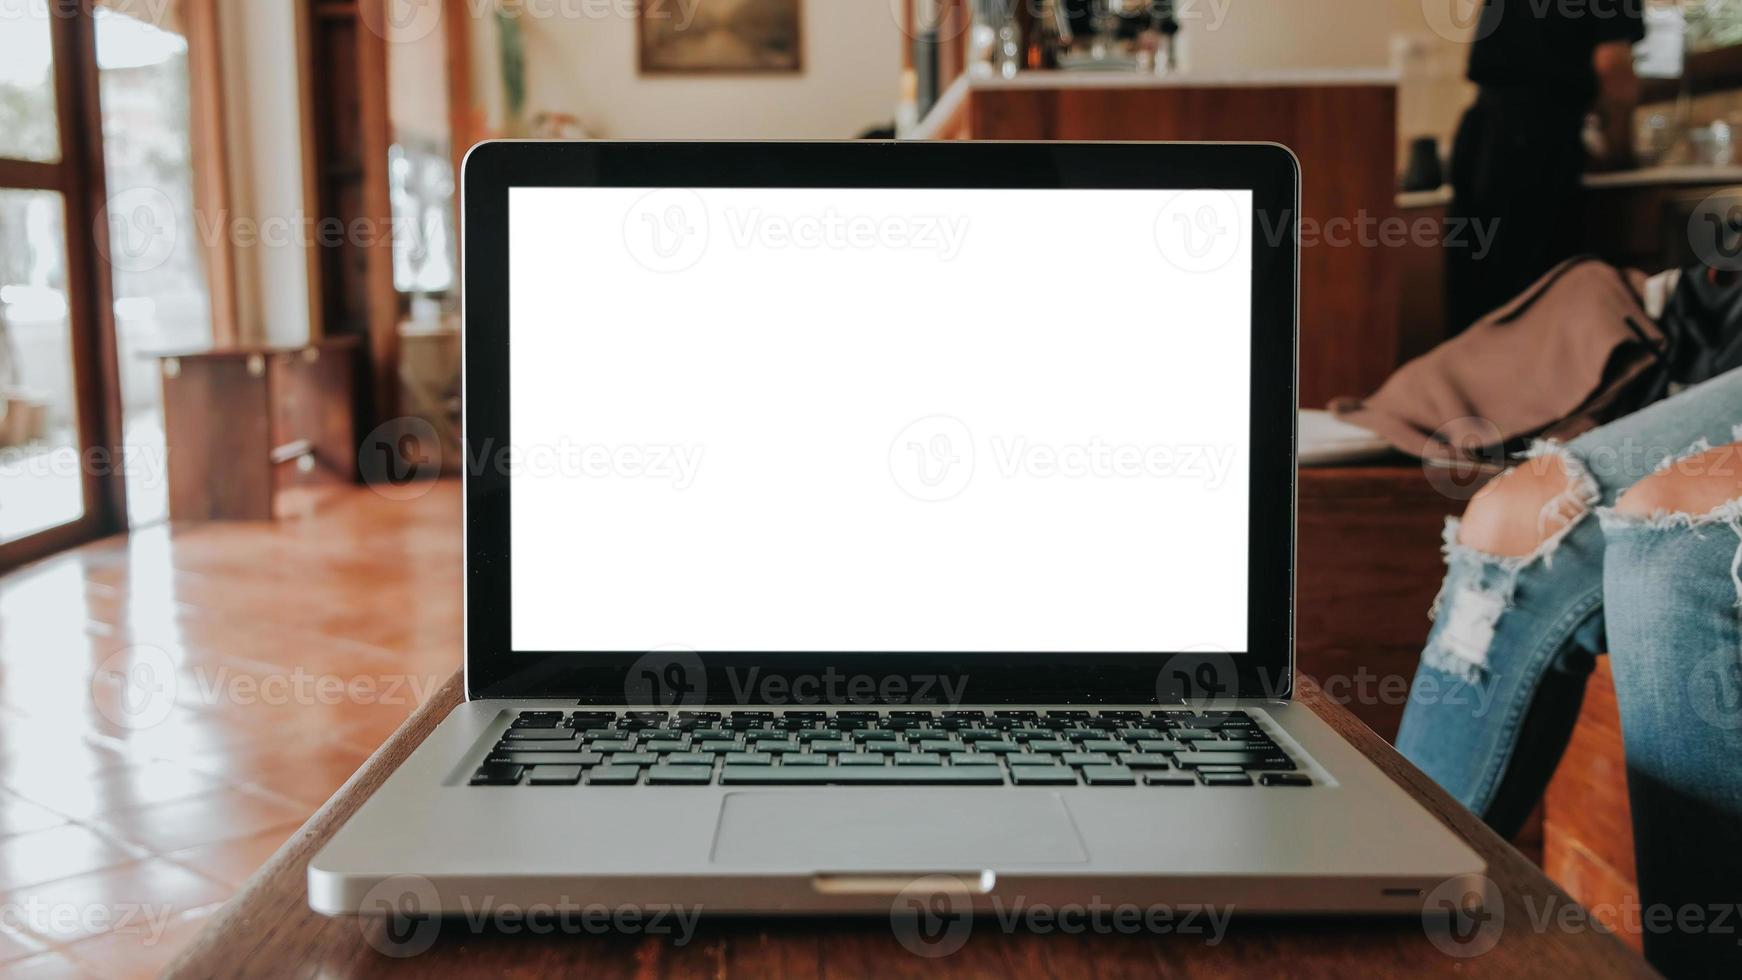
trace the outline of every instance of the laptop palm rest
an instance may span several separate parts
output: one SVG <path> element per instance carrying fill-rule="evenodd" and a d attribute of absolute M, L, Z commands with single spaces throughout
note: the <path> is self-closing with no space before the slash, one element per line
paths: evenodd
<path fill-rule="evenodd" d="M 918 872 L 990 869 L 1017 864 L 1079 864 L 1088 862 L 1088 855 L 1063 800 L 1056 794 L 1014 794 L 985 790 L 932 788 L 914 791 L 845 787 L 834 789 L 774 790 L 730 793 L 725 797 L 717 824 L 711 860 L 716 864 L 779 866 L 825 871 L 890 870 Z"/>

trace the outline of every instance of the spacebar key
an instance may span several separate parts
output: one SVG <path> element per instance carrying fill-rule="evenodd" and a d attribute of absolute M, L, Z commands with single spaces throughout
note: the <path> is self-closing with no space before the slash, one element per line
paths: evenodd
<path fill-rule="evenodd" d="M 779 767 L 727 765 L 723 767 L 719 782 L 723 785 L 913 785 L 917 784 L 982 785 L 1004 785 L 1004 776 L 999 768 L 990 766 L 934 767 L 901 766 L 875 767 Z"/>

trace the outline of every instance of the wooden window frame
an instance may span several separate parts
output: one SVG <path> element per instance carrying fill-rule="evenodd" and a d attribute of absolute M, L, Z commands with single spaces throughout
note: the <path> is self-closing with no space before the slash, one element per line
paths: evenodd
<path fill-rule="evenodd" d="M 96 0 L 48 0 L 60 159 L 52 163 L 0 158 L 0 189 L 60 193 L 64 204 L 69 340 L 81 467 L 82 515 L 75 520 L 0 545 L 0 572 L 128 528 L 121 390 L 112 277 L 104 256 L 109 254 L 106 175 L 95 29 Z M 216 0 L 187 0 L 196 207 L 221 215 L 228 206 L 229 190 L 225 168 Z M 235 339 L 236 323 L 233 251 L 226 237 L 205 250 L 214 340 Z"/>

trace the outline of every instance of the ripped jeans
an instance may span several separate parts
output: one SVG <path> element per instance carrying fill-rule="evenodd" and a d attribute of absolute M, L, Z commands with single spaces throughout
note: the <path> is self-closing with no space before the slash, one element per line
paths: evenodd
<path fill-rule="evenodd" d="M 1459 521 L 1448 521 L 1445 538 L 1448 570 L 1397 742 L 1400 751 L 1505 837 L 1513 836 L 1539 800 L 1566 746 L 1596 654 L 1610 654 L 1623 727 L 1640 888 L 1646 906 L 1699 907 L 1729 906 L 1729 934 L 1645 927 L 1645 948 L 1654 965 L 1670 975 L 1708 971 L 1717 963 L 1742 965 L 1742 924 L 1735 921 L 1742 890 L 1742 500 L 1698 516 L 1662 514 L 1643 520 L 1614 511 L 1619 496 L 1645 477 L 1742 436 L 1742 371 L 1733 371 L 1561 446 L 1544 445 L 1531 455 L 1559 457 L 1571 482 L 1566 496 L 1544 507 L 1544 522 L 1556 530 L 1533 554 L 1515 559 L 1487 555 L 1459 543 Z"/>

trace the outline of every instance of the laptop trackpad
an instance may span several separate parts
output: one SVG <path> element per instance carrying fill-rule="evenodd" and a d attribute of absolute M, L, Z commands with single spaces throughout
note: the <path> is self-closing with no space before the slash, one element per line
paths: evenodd
<path fill-rule="evenodd" d="M 832 790 L 733 792 L 724 799 L 711 857 L 715 863 L 795 866 L 810 870 L 848 870 L 953 871 L 993 869 L 1011 865 L 1085 863 L 1089 858 L 1064 803 L 1057 794 L 1017 794 L 934 788 L 923 790 L 871 790 L 855 787 Z"/>

